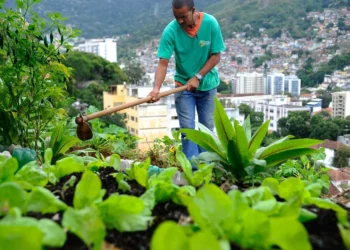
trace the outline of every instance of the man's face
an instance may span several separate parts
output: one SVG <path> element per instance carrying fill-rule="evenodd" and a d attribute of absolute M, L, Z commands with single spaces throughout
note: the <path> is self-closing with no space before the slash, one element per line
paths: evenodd
<path fill-rule="evenodd" d="M 193 21 L 194 21 L 193 17 L 195 10 L 195 8 L 190 9 L 189 10 L 187 6 L 183 6 L 183 7 L 177 9 L 173 7 L 172 8 L 174 17 L 181 26 L 181 27 L 185 29 L 189 26 L 193 25 Z"/>

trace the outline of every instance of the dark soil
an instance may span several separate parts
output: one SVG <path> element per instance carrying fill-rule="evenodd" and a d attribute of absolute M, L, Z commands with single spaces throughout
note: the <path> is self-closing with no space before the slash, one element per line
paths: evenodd
<path fill-rule="evenodd" d="M 149 249 L 152 235 L 159 224 L 166 220 L 171 220 L 180 223 L 184 221 L 188 222 L 189 216 L 186 208 L 175 204 L 171 202 L 159 204 L 151 211 L 154 218 L 152 225 L 146 231 L 136 232 L 129 232 L 121 233 L 114 230 L 107 230 L 105 241 L 113 245 L 118 249 L 127 250 L 140 250 Z M 314 250 L 345 250 L 343 243 L 337 224 L 338 223 L 336 215 L 333 211 L 319 208 L 311 205 L 308 209 L 318 215 L 317 219 L 304 224 L 309 234 L 310 241 Z M 108 198 L 111 194 L 116 193 L 140 196 L 145 192 L 144 188 L 134 181 L 128 182 L 132 190 L 125 193 L 118 189 L 118 184 L 113 176 L 108 175 L 117 172 L 111 167 L 99 169 L 98 173 L 102 182 L 102 188 L 107 190 L 104 199 Z M 71 233 L 67 233 L 67 241 L 65 245 L 61 250 L 89 250 L 81 240 Z M 77 180 L 74 185 L 66 190 L 63 195 L 56 193 L 66 204 L 72 206 L 75 187 L 81 178 L 82 173 L 75 173 Z M 27 215 L 38 219 L 45 218 L 53 219 L 60 224 L 62 213 L 54 214 L 48 214 L 44 215 L 37 213 L 30 213 Z M 51 191 L 60 190 L 71 176 L 66 176 L 59 181 L 56 186 L 47 186 Z M 241 248 L 231 243 L 231 249 L 236 250 Z M 51 250 L 57 249 L 49 248 Z"/>
<path fill-rule="evenodd" d="M 344 246 L 343 241 L 341 237 L 340 232 L 337 226 L 338 221 L 335 212 L 331 210 L 322 209 L 314 206 L 307 208 L 311 211 L 317 214 L 318 218 L 309 222 L 303 224 L 307 230 L 309 234 L 309 238 L 314 250 L 335 250 L 333 249 L 342 250 L 347 250 Z"/>
<path fill-rule="evenodd" d="M 152 210 L 152 215 L 155 217 L 152 225 L 146 231 L 136 232 L 130 232 L 121 233 L 114 230 L 108 230 L 105 240 L 110 243 L 114 245 L 118 248 L 125 250 L 140 250 L 149 249 L 150 245 L 151 238 L 155 230 L 159 224 L 166 220 L 171 220 L 177 222 L 184 220 L 188 217 L 188 213 L 186 208 L 175 204 L 171 202 L 159 204 Z"/>

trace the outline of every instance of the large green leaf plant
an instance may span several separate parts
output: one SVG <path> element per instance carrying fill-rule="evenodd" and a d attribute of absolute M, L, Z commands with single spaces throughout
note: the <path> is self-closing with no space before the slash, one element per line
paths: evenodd
<path fill-rule="evenodd" d="M 294 136 L 287 136 L 265 147 L 261 147 L 261 144 L 268 131 L 270 121 L 268 120 L 258 128 L 252 136 L 250 120 L 249 116 L 241 126 L 238 121 L 234 120 L 233 125 L 216 97 L 215 101 L 215 107 L 214 118 L 216 134 L 201 124 L 198 124 L 199 130 L 189 129 L 181 129 L 181 132 L 186 134 L 186 138 L 199 145 L 207 151 L 199 155 L 199 160 L 220 162 L 226 171 L 230 172 L 237 180 L 242 181 L 247 177 L 253 177 L 256 173 L 263 172 L 267 168 L 275 166 L 290 159 L 304 155 L 315 153 L 315 150 L 309 147 L 321 143 L 321 141 L 312 139 L 297 139 L 291 140 Z"/>

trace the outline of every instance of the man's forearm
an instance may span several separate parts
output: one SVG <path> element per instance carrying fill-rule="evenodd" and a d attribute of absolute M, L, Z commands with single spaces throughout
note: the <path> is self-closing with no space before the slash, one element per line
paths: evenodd
<path fill-rule="evenodd" d="M 218 54 L 213 54 L 208 60 L 201 70 L 198 73 L 203 76 L 205 75 L 216 66 L 219 62 L 221 57 L 220 53 L 216 53 Z"/>
<path fill-rule="evenodd" d="M 167 71 L 167 66 L 160 64 L 157 68 L 155 74 L 155 80 L 154 87 L 155 89 L 160 90 L 161 86 L 164 81 Z"/>

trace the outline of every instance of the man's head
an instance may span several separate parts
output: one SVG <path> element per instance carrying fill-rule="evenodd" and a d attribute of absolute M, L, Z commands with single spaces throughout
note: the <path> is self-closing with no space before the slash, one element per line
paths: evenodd
<path fill-rule="evenodd" d="M 173 0 L 172 4 L 172 8 L 174 16 L 178 23 L 184 28 L 195 25 L 194 24 L 194 17 L 195 9 L 193 0 Z"/>

